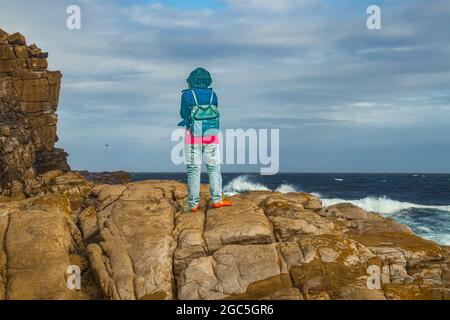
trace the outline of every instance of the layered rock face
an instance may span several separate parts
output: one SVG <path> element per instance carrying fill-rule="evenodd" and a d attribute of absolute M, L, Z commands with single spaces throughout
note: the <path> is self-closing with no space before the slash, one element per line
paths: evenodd
<path fill-rule="evenodd" d="M 41 173 L 56 169 L 64 171 L 70 170 L 66 160 L 67 154 L 61 149 L 53 148 L 57 139 L 56 131 L 57 117 L 55 112 L 58 104 L 61 76 L 60 71 L 47 71 L 47 53 L 42 51 L 34 44 L 27 46 L 24 36 L 19 33 L 9 34 L 0 29 L 0 182 L 1 194 L 8 196 L 12 194 L 16 197 L 35 194 L 40 190 L 41 186 L 36 176 Z"/>
<path fill-rule="evenodd" d="M 202 187 L 202 207 L 199 213 L 184 212 L 187 205 L 187 189 L 184 183 L 173 181 L 146 181 L 114 185 L 89 183 L 79 173 L 52 171 L 45 175 L 51 190 L 45 195 L 24 200 L 0 203 L 0 299 L 279 299 L 450 299 L 449 248 L 418 237 L 406 227 L 375 213 L 369 213 L 350 204 L 339 204 L 324 209 L 319 198 L 304 193 L 251 192 L 231 197 L 234 206 L 212 210 L 207 204 L 209 196 L 206 186 Z M 67 268 L 75 264 L 81 271 L 81 290 L 67 289 Z M 378 270 L 379 287 L 371 285 L 377 283 L 372 272 Z"/>

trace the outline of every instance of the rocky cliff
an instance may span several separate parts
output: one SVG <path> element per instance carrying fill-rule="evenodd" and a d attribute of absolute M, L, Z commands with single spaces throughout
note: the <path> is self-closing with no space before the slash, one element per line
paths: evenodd
<path fill-rule="evenodd" d="M 12 195 L 17 198 L 39 193 L 42 187 L 37 175 L 53 169 L 57 169 L 65 171 L 70 170 L 66 160 L 67 155 L 62 149 L 54 148 L 54 144 L 57 140 L 56 129 L 57 120 L 56 111 L 59 96 L 61 76 L 60 71 L 47 71 L 47 59 L 48 53 L 42 51 L 34 44 L 27 46 L 24 36 L 19 33 L 9 34 L 0 29 L 0 195 L 7 196 Z"/>
<path fill-rule="evenodd" d="M 56 138 L 56 115 L 61 73 L 47 71 L 46 54 L 33 45 L 26 46 L 25 39 L 18 33 L 9 35 L 0 30 L 0 184 L 1 188 L 0 205 L 0 299 L 299 299 L 450 299 L 450 249 L 419 237 L 406 227 L 375 213 L 366 212 L 350 204 L 340 204 L 325 208 L 317 197 L 304 193 L 250 192 L 232 197 L 233 207 L 212 209 L 207 205 L 209 197 L 207 186 L 202 186 L 202 209 L 198 214 L 186 213 L 187 189 L 185 184 L 174 181 L 147 181 L 131 183 L 123 172 L 105 175 L 71 172 L 67 164 L 65 151 L 53 148 Z M 73 270 L 81 271 L 81 289 L 68 286 Z M 375 285 L 373 269 L 380 286 Z"/>
<path fill-rule="evenodd" d="M 449 249 L 418 237 L 406 227 L 375 213 L 369 213 L 350 204 L 341 204 L 324 208 L 318 198 L 306 193 L 251 192 L 231 197 L 234 205 L 228 208 L 212 209 L 207 206 L 208 192 L 206 186 L 202 187 L 203 208 L 198 214 L 185 213 L 187 190 L 185 184 L 174 181 L 147 181 L 117 185 L 95 184 L 72 172 L 51 171 L 44 175 L 51 191 L 44 195 L 23 200 L 0 203 L 0 299 L 297 299 L 450 299 Z M 69 290 L 66 285 L 69 265 L 79 266 L 81 272 L 81 290 Z M 367 287 L 368 267 L 379 269 L 380 289 Z"/>

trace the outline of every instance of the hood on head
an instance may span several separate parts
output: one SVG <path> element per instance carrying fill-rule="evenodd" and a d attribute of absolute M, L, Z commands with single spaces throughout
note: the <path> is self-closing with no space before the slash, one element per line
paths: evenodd
<path fill-rule="evenodd" d="M 190 88 L 208 88 L 212 83 L 212 79 L 210 74 L 206 69 L 202 68 L 198 68 L 191 72 L 187 80 L 187 82 Z"/>

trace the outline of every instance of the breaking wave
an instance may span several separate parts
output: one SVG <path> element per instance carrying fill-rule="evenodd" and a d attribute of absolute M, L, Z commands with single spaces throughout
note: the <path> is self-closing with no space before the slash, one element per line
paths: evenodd
<path fill-rule="evenodd" d="M 281 185 L 274 191 L 276 191 L 282 193 L 297 192 L 296 188 L 293 185 L 285 183 Z"/>
<path fill-rule="evenodd" d="M 409 226 L 415 232 L 419 235 L 427 239 L 432 240 L 445 245 L 450 245 L 450 228 L 448 223 L 450 222 L 450 205 L 426 205 L 394 200 L 384 196 L 379 197 L 375 196 L 369 196 L 356 200 L 349 200 L 338 198 L 327 198 L 322 194 L 312 192 L 312 194 L 321 198 L 324 206 L 328 206 L 346 202 L 351 203 L 367 211 L 376 212 L 386 216 L 390 216 L 399 222 Z M 224 188 L 224 193 L 228 196 L 248 191 L 255 191 L 260 190 L 269 191 L 276 191 L 284 193 L 295 192 L 301 191 L 294 186 L 283 181 L 278 185 L 268 187 L 264 184 L 253 181 L 246 175 L 241 175 L 230 181 Z M 333 180 L 339 181 L 337 177 Z"/>
<path fill-rule="evenodd" d="M 227 196 L 231 196 L 240 193 L 248 191 L 275 191 L 283 193 L 297 192 L 296 188 L 290 184 L 282 184 L 274 190 L 272 190 L 262 184 L 250 181 L 248 176 L 242 175 L 244 176 L 239 176 L 230 181 L 224 188 L 224 192 Z"/>
<path fill-rule="evenodd" d="M 429 209 L 450 212 L 450 205 L 424 205 L 393 200 L 385 196 L 379 197 L 374 197 L 370 196 L 357 200 L 348 200 L 337 198 L 333 198 L 329 199 L 325 198 L 322 199 L 324 206 L 328 206 L 340 203 L 349 202 L 365 210 L 385 214 L 392 214 L 403 210 L 415 208 L 420 209 Z M 295 192 L 299 192 L 293 185 L 286 183 L 281 184 L 274 190 L 272 190 L 263 184 L 251 181 L 247 175 L 241 175 L 230 181 L 224 188 L 224 193 L 229 196 L 248 191 L 275 191 L 283 193 Z M 314 195 L 321 196 L 317 193 L 311 193 Z"/>
<path fill-rule="evenodd" d="M 429 209 L 445 211 L 450 212 L 450 205 L 423 205 L 406 202 L 403 202 L 390 199 L 384 196 L 382 197 L 368 197 L 361 199 L 357 200 L 331 199 L 321 199 L 325 206 L 327 206 L 347 202 L 351 203 L 367 211 L 371 211 L 376 212 L 383 214 L 392 214 L 399 211 L 407 209 L 415 208 L 422 209 Z"/>

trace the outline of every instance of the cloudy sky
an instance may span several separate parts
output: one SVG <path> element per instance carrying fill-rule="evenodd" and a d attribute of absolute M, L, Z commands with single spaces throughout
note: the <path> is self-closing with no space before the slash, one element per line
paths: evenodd
<path fill-rule="evenodd" d="M 62 71 L 64 75 L 59 108 L 58 145 L 70 153 L 69 161 L 73 169 L 148 171 L 183 171 L 183 167 L 173 165 L 170 160 L 170 135 L 179 120 L 179 96 L 189 72 L 200 65 L 211 71 L 219 98 L 224 128 L 280 128 L 280 171 L 322 172 L 450 172 L 450 0 L 397 0 L 393 1 L 337 0 L 168 0 L 164 1 L 126 0 L 41 0 L 37 5 L 25 0 L 0 0 L 0 27 L 11 33 L 18 31 L 50 53 L 49 61 L 50 69 Z M 371 3 L 381 6 L 382 30 L 367 30 L 367 8 Z M 66 8 L 73 3 L 81 7 L 81 30 L 68 30 Z M 258 170 L 254 167 L 225 166 L 227 171 Z"/>

